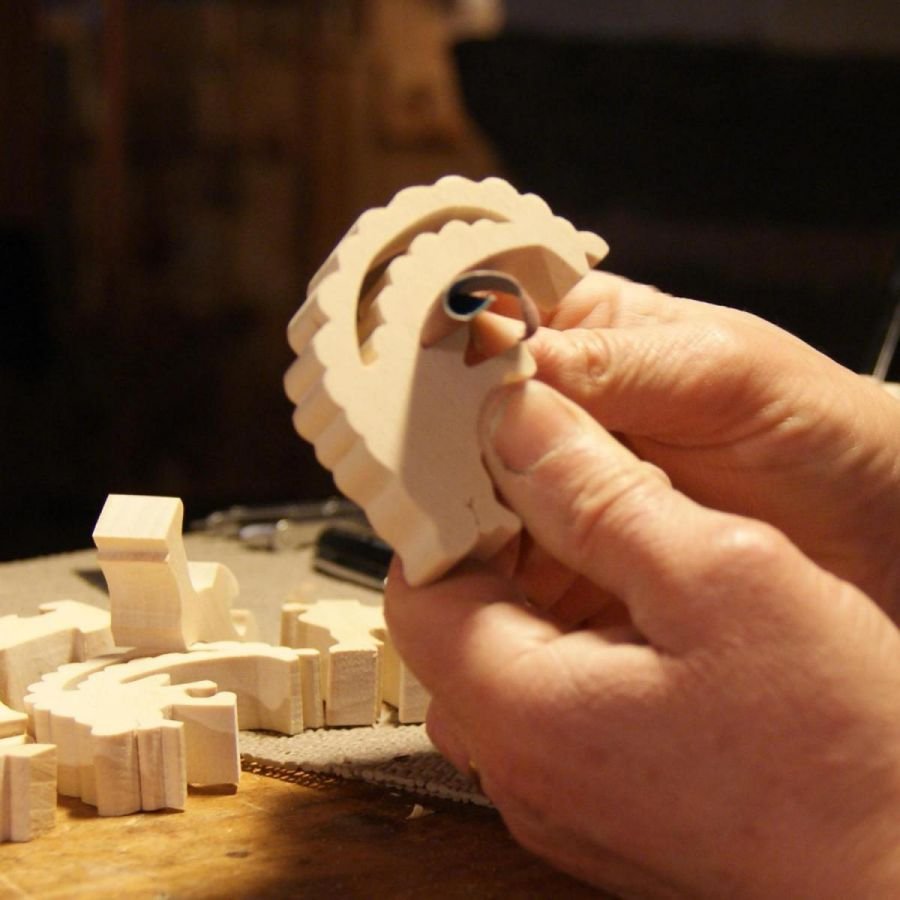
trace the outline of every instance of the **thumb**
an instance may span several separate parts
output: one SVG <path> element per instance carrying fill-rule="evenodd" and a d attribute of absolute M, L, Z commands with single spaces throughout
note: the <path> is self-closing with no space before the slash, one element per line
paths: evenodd
<path fill-rule="evenodd" d="M 816 591 L 809 579 L 818 572 L 778 531 L 754 521 L 704 509 L 674 489 L 656 468 L 638 459 L 582 409 L 547 386 L 533 381 L 500 390 L 488 400 L 480 424 L 485 461 L 500 492 L 535 540 L 559 561 L 626 604 L 637 628 L 658 649 L 678 652 L 731 635 L 755 621 L 777 622 L 797 605 L 783 602 L 784 592 L 771 590 L 773 584 L 802 596 Z"/>

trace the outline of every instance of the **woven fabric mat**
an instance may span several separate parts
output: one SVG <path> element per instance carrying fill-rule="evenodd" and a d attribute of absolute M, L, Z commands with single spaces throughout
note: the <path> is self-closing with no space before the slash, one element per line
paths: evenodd
<path fill-rule="evenodd" d="M 291 736 L 245 730 L 240 733 L 240 750 L 243 761 L 282 770 L 325 773 L 450 800 L 489 806 L 489 801 L 469 780 L 461 775 L 434 749 L 422 725 L 394 725 L 386 722 L 372 727 L 319 729 Z"/>

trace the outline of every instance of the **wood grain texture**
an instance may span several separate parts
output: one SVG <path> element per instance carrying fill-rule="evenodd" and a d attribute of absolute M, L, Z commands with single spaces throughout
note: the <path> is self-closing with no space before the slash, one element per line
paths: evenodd
<path fill-rule="evenodd" d="M 109 615 L 106 611 L 75 601 L 61 600 L 39 605 L 39 615 L 26 616 L 0 615 L 0 701 L 15 710 L 23 710 L 23 699 L 29 685 L 45 674 L 73 661 L 82 661 L 111 651 L 113 647 Z"/>
<path fill-rule="evenodd" d="M 7 841 L 23 842 L 31 840 L 52 829 L 55 821 L 57 803 L 56 758 L 56 749 L 53 745 L 30 743 L 12 744 L 13 737 L 0 741 L 0 843 Z"/>
<path fill-rule="evenodd" d="M 256 634 L 256 625 L 248 611 L 230 609 L 239 591 L 237 579 L 227 567 L 217 562 L 188 562 L 182 536 L 183 504 L 178 497 L 109 494 L 92 535 L 98 551 L 97 558 L 109 587 L 112 633 L 118 646 L 130 647 L 148 654 L 185 650 L 198 641 L 241 640 Z M 232 613 L 236 614 L 240 627 L 236 626 Z"/>
<path fill-rule="evenodd" d="M 324 724 L 331 726 L 353 726 L 372 725 L 379 719 L 383 701 L 395 707 L 401 723 L 424 722 L 429 699 L 426 691 L 397 655 L 388 632 L 381 607 L 362 604 L 356 599 L 323 599 L 310 603 L 289 602 L 282 606 L 281 645 L 293 648 L 311 648 L 318 656 L 324 708 Z"/>
<path fill-rule="evenodd" d="M 376 898 L 459 897 L 498 898 L 595 897 L 599 894 L 556 872 L 514 844 L 496 812 L 423 800 L 436 814 L 409 820 L 415 800 L 365 785 L 301 776 L 298 783 L 245 772 L 236 796 L 191 791 L 184 813 L 150 813 L 115 819 L 96 818 L 95 811 L 75 800 L 65 801 L 57 815 L 57 829 L 34 843 L 0 845 L 0 897 L 52 900 L 108 898 L 192 900 L 203 898 L 270 898 L 331 897 L 365 900 Z"/>

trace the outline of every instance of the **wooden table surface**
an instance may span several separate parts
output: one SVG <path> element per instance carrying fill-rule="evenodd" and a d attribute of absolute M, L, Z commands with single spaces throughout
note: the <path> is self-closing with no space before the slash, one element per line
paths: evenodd
<path fill-rule="evenodd" d="M 236 794 L 192 790 L 184 812 L 143 813 L 107 819 L 82 802 L 61 797 L 55 830 L 27 844 L 0 844 L 0 898 L 116 898 L 166 900 L 189 898 L 264 898 L 297 897 L 375 898 L 545 898 L 598 896 L 593 891 L 542 863 L 514 844 L 495 810 L 412 796 L 394 790 L 335 778 L 271 771 L 244 771 Z M 91 552 L 0 565 L 0 613 L 35 614 L 39 603 L 69 597 L 106 606 L 102 580 L 98 582 Z M 240 604 L 254 607 L 266 630 L 277 618 L 280 600 L 304 571 L 301 558 L 249 554 L 223 542 L 193 539 L 188 545 L 189 558 L 222 560 L 235 571 L 243 589 Z M 435 812 L 410 819 L 417 802 Z"/>
<path fill-rule="evenodd" d="M 461 897 L 498 898 L 590 897 L 597 894 L 533 858 L 512 841 L 494 810 L 423 800 L 433 814 L 409 819 L 416 798 L 361 783 L 299 775 L 290 780 L 244 771 L 237 794 L 191 792 L 184 812 L 141 813 L 118 818 L 98 817 L 94 809 L 76 800 L 61 800 L 54 831 L 30 843 L 0 845 L 0 898 L 127 898 L 131 900 L 186 900 L 190 898 L 285 898 L 292 897 L 377 898 Z"/>

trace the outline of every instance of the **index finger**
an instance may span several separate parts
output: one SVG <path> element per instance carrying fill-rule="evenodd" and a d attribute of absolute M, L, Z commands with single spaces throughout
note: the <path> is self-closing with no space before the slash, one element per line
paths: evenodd
<path fill-rule="evenodd" d="M 622 327 L 669 321 L 683 315 L 687 308 L 704 305 L 693 301 L 679 300 L 654 288 L 604 271 L 591 271 L 577 283 L 547 317 L 544 324 L 554 330 L 566 330 L 574 328 L 601 328 Z"/>

